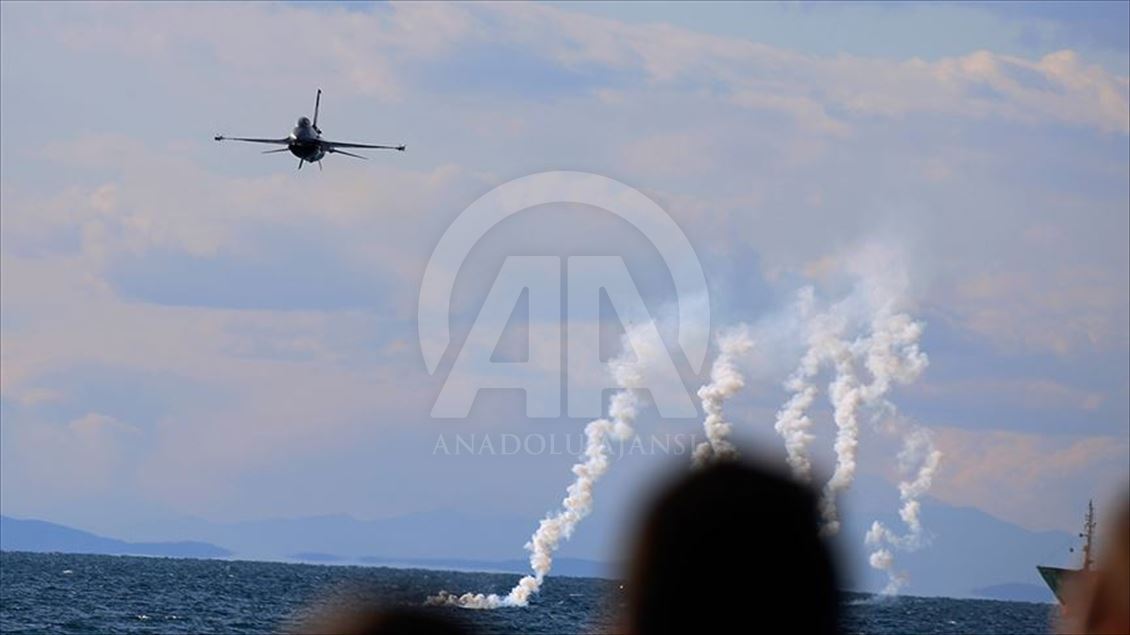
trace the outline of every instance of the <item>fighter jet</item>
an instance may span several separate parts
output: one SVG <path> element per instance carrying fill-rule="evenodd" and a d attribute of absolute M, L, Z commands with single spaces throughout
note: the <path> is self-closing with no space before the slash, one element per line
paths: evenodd
<path fill-rule="evenodd" d="M 263 138 L 228 137 L 219 134 L 213 138 L 217 141 L 230 140 L 257 143 L 280 145 L 285 147 L 262 152 L 268 154 L 288 151 L 299 158 L 298 170 L 307 162 L 317 163 L 321 169 L 321 162 L 326 154 L 340 154 L 361 159 L 368 159 L 368 157 L 342 150 L 342 148 L 360 149 L 386 149 L 404 151 L 405 145 L 376 145 L 340 142 L 323 139 L 318 124 L 321 90 L 320 88 L 317 93 L 313 120 L 305 116 L 299 118 L 296 126 L 287 137 L 275 139 Z"/>

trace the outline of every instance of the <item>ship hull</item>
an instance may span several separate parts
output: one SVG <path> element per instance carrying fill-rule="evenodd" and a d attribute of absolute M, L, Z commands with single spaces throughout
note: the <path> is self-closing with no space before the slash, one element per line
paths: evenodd
<path fill-rule="evenodd" d="M 1060 567 L 1041 566 L 1037 566 L 1038 571 L 1045 582 L 1062 605 L 1065 602 L 1063 593 L 1068 581 L 1074 576 L 1078 574 L 1079 570 L 1059 568 Z"/>

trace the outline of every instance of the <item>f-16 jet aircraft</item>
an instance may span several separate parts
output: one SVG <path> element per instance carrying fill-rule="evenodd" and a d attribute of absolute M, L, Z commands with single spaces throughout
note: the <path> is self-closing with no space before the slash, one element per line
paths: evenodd
<path fill-rule="evenodd" d="M 284 152 L 288 151 L 299 158 L 298 170 L 307 162 L 317 163 L 321 169 L 321 162 L 326 154 L 340 154 L 366 160 L 368 157 L 346 151 L 341 148 L 360 149 L 386 149 L 404 151 L 405 145 L 375 145 L 330 141 L 322 138 L 318 123 L 321 92 L 320 88 L 317 93 L 313 120 L 304 116 L 298 119 L 297 124 L 289 136 L 277 139 L 263 138 L 228 137 L 219 134 L 213 138 L 217 141 L 228 140 L 279 145 L 284 147 L 263 152 L 265 154 Z"/>

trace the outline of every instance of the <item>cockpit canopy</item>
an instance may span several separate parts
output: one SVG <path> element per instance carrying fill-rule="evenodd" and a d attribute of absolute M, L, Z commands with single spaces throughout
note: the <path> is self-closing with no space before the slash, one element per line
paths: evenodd
<path fill-rule="evenodd" d="M 298 127 L 302 128 L 306 128 L 310 127 L 311 123 L 310 119 L 304 116 L 299 118 L 297 123 Z"/>

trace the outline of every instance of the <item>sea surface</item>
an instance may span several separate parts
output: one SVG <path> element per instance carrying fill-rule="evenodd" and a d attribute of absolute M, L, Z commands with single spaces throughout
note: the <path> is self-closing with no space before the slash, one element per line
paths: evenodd
<path fill-rule="evenodd" d="M 218 560 L 174 559 L 115 556 L 5 552 L 0 553 L 0 633 L 276 633 L 296 625 L 314 606 L 379 598 L 384 603 L 418 606 L 438 590 L 506 593 L 519 576 L 508 574 Z M 853 594 L 845 598 L 848 632 L 868 634 L 1048 634 L 1057 607 L 1048 604 L 910 597 L 884 598 Z M 622 596 L 617 582 L 599 579 L 550 577 L 531 607 L 482 611 L 447 608 L 438 609 L 471 621 L 484 633 L 615 633 Z"/>

